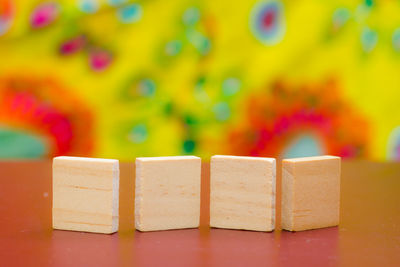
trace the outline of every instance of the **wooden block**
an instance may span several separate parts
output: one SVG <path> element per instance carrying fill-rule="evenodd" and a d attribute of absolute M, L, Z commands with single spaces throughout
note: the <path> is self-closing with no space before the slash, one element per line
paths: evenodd
<path fill-rule="evenodd" d="M 282 228 L 291 231 L 297 231 L 335 226 L 339 224 L 340 192 L 340 171 L 341 161 L 340 157 L 328 156 L 287 159 L 283 160 L 282 185 Z"/>
<path fill-rule="evenodd" d="M 142 231 L 148 231 L 189 228 L 195 228 L 199 226 L 200 208 L 201 159 L 193 156 L 179 156 L 175 157 L 160 157 L 138 158 L 136 160 L 135 219 L 136 229 Z"/>
<path fill-rule="evenodd" d="M 110 234 L 118 231 L 119 213 L 119 160 L 75 157 L 57 157 L 53 159 L 53 228 L 55 229 L 102 233 Z"/>
<path fill-rule="evenodd" d="M 219 228 L 240 229 L 259 231 L 272 231 L 275 227 L 275 202 L 276 180 L 276 161 L 272 158 L 229 156 L 222 156 L 218 155 L 211 158 L 210 193 L 210 226 Z"/>

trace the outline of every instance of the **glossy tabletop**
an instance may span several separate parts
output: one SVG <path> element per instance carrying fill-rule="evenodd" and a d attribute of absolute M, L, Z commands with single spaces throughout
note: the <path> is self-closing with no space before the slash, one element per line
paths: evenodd
<path fill-rule="evenodd" d="M 344 161 L 342 165 L 341 194 L 341 215 L 340 226 L 294 233 L 278 230 L 271 233 L 217 229 L 209 229 L 209 164 L 202 164 L 202 191 L 201 224 L 200 229 L 176 230 L 142 233 L 134 230 L 134 163 L 121 163 L 120 198 L 120 229 L 118 233 L 111 235 L 52 230 L 51 225 L 52 186 L 51 179 L 51 161 L 0 161 L 0 266 L 192 266 L 400 266 L 400 163 L 377 163 L 365 161 Z M 280 191 L 280 174 L 278 165 L 277 184 Z M 280 223 L 278 206 L 277 217 L 278 228 Z M 277 203 L 279 207 L 280 197 L 278 193 Z"/>

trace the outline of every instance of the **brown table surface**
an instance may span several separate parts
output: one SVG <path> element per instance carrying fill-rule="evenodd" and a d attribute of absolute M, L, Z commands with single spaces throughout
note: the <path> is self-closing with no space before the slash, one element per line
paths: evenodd
<path fill-rule="evenodd" d="M 120 200 L 120 232 L 110 235 L 51 230 L 51 202 L 52 197 L 51 176 L 51 161 L 0 161 L 0 266 L 149 266 L 345 266 L 400 266 L 400 163 L 377 163 L 365 161 L 344 161 L 342 165 L 341 196 L 341 226 L 293 233 L 279 230 L 270 233 L 217 229 L 209 229 L 209 164 L 203 164 L 202 187 L 201 224 L 200 229 L 175 230 L 143 233 L 134 231 L 134 163 L 121 163 Z M 278 168 L 278 190 L 280 190 L 280 173 Z M 277 224 L 280 225 L 278 206 L 277 217 Z M 276 201 L 280 204 L 280 195 Z"/>

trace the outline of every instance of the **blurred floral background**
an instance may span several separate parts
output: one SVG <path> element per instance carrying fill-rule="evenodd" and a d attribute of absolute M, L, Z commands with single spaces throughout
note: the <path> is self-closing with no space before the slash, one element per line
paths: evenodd
<path fill-rule="evenodd" d="M 332 1 L 310 0 L 286 1 L 274 0 L 208 1 L 182 0 L 165 1 L 155 0 L 132 1 L 124 0 L 76 0 L 70 1 L 0 0 L 0 158 L 33 158 L 66 155 L 105 157 L 128 159 L 140 156 L 195 154 L 206 158 L 214 154 L 294 157 L 327 154 L 383 160 L 400 160 L 400 1 Z"/>

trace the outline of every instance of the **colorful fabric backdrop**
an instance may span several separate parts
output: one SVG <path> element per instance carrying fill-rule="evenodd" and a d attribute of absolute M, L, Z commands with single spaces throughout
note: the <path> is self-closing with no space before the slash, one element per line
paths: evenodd
<path fill-rule="evenodd" d="M 324 1 L 314 0 L 282 1 L 276 0 L 244 1 L 78 0 L 70 1 L 0 0 L 0 158 L 49 157 L 57 155 L 80 155 L 129 159 L 140 156 L 195 154 L 206 158 L 214 154 L 224 154 L 291 157 L 324 154 L 385 160 L 400 160 L 400 1 Z"/>

